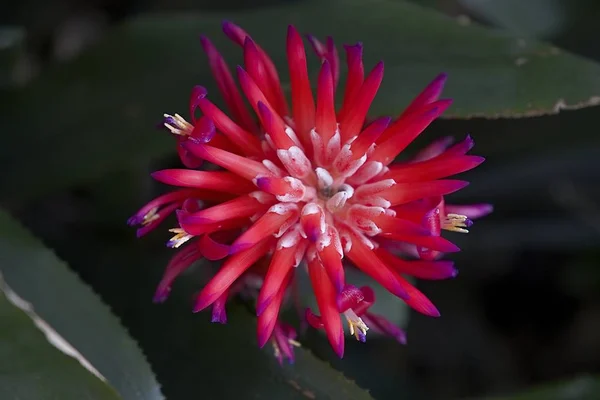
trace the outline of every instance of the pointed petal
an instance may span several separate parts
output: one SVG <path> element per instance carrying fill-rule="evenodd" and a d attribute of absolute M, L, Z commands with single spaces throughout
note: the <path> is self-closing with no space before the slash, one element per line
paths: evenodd
<path fill-rule="evenodd" d="M 364 80 L 364 68 L 362 58 L 363 47 L 361 42 L 352 46 L 344 45 L 346 52 L 348 73 L 346 83 L 342 108 L 339 114 L 339 120 L 343 119 L 348 111 L 350 104 L 353 104 L 354 98 L 360 90 Z"/>
<path fill-rule="evenodd" d="M 132 216 L 128 219 L 127 224 L 130 226 L 141 224 L 150 217 L 154 216 L 156 212 L 160 208 L 175 202 L 182 203 L 186 198 L 193 197 L 197 191 L 190 189 L 179 190 L 170 192 L 157 197 L 145 205 Z"/>
<path fill-rule="evenodd" d="M 421 133 L 452 104 L 452 100 L 440 100 L 423 107 L 411 114 L 398 120 L 387 129 L 379 138 L 378 145 L 369 157 L 369 160 L 379 161 L 387 165 L 392 162 L 397 155 L 401 152 Z"/>
<path fill-rule="evenodd" d="M 153 215 L 151 221 L 144 224 L 139 228 L 137 229 L 136 234 L 137 238 L 140 238 L 147 234 L 156 228 L 161 222 L 178 208 L 182 205 L 179 201 L 163 208 L 158 212 Z"/>
<path fill-rule="evenodd" d="M 343 290 L 345 283 L 345 273 L 342 262 L 343 254 L 339 234 L 333 225 L 327 225 L 325 234 L 321 235 L 316 247 L 319 258 L 330 280 L 337 292 Z"/>
<path fill-rule="evenodd" d="M 432 261 L 410 260 L 404 260 L 395 256 L 385 249 L 379 248 L 375 250 L 378 257 L 398 273 L 410 275 L 420 279 L 437 280 L 452 278 L 456 277 L 458 273 L 452 261 Z"/>
<path fill-rule="evenodd" d="M 353 154 L 353 158 L 356 159 L 363 156 L 376 141 L 388 126 L 391 121 L 391 117 L 382 117 L 369 124 L 358 136 L 356 140 L 352 143 L 350 148 Z"/>
<path fill-rule="evenodd" d="M 365 245 L 359 236 L 349 231 L 347 235 L 342 235 L 342 243 L 345 248 L 345 255 L 362 271 L 374 279 L 392 294 L 406 300 L 408 297 L 407 289 L 403 286 L 405 281 L 391 271 L 384 262 L 381 261 L 370 248 Z"/>
<path fill-rule="evenodd" d="M 227 230 L 236 228 L 240 228 L 248 224 L 248 218 L 238 217 L 212 223 L 196 223 L 192 222 L 187 218 L 190 214 L 182 210 L 177 210 L 176 213 L 181 230 L 182 229 L 188 234 L 195 236 L 197 236 L 223 230 Z"/>
<path fill-rule="evenodd" d="M 401 118 L 417 110 L 426 105 L 438 100 L 443 90 L 447 77 L 447 73 L 441 73 L 417 96 L 405 110 L 400 117 Z"/>
<path fill-rule="evenodd" d="M 266 238 L 254 246 L 231 256 L 224 263 L 221 268 L 202 290 L 195 300 L 194 312 L 199 312 L 212 304 L 253 264 L 268 251 L 274 242 L 274 238 Z"/>
<path fill-rule="evenodd" d="M 287 45 L 287 54 L 290 77 L 292 105 L 294 121 L 296 122 L 296 130 L 305 149 L 309 148 L 309 132 L 314 127 L 315 109 L 315 105 L 308 75 L 305 49 L 301 37 L 295 28 L 291 24 L 288 28 Z"/>
<path fill-rule="evenodd" d="M 425 161 L 399 165 L 391 165 L 389 171 L 382 177 L 393 179 L 397 182 L 412 182 L 433 180 L 443 178 L 473 169 L 482 163 L 486 159 L 476 156 L 460 156 L 449 158 L 435 158 Z"/>
<path fill-rule="evenodd" d="M 294 272 L 290 270 L 285 277 L 281 286 L 264 311 L 258 316 L 257 325 L 257 335 L 259 348 L 262 348 L 267 342 L 271 336 L 278 320 L 279 312 L 284 296 L 291 278 Z"/>
<path fill-rule="evenodd" d="M 182 187 L 190 187 L 194 188 L 228 192 L 238 194 L 244 194 L 253 191 L 255 188 L 252 183 L 237 175 L 228 172 L 216 171 L 201 171 L 185 169 L 167 169 L 154 172 L 151 175 L 154 179 L 162 183 Z"/>
<path fill-rule="evenodd" d="M 406 234 L 401 232 L 395 233 L 383 234 L 383 237 L 394 240 L 410 243 L 427 248 L 427 249 L 445 253 L 457 252 L 461 249 L 446 239 L 440 236 L 423 236 Z"/>
<path fill-rule="evenodd" d="M 257 105 L 258 113 L 266 132 L 273 143 L 276 149 L 288 149 L 296 144 L 286 132 L 286 128 L 284 122 L 281 118 L 277 118 L 267 105 L 261 101 L 258 101 Z"/>
<path fill-rule="evenodd" d="M 162 278 L 156 290 L 153 301 L 157 303 L 161 303 L 165 301 L 171 289 L 171 286 L 174 280 L 184 271 L 191 266 L 191 265 L 202 257 L 196 246 L 192 244 L 186 246 L 177 252 L 173 258 L 169 261 Z"/>
<path fill-rule="evenodd" d="M 262 154 L 262 151 L 259 139 L 254 135 L 243 128 L 232 120 L 221 110 L 206 98 L 205 98 L 198 101 L 198 105 L 204 114 L 212 120 L 219 131 L 239 147 L 245 154 L 250 155 L 257 156 Z"/>
<path fill-rule="evenodd" d="M 348 107 L 348 111 L 340 121 L 340 130 L 342 137 L 342 143 L 355 136 L 359 133 L 361 129 L 370 106 L 375 97 L 383 78 L 384 67 L 383 62 L 379 62 L 368 75 L 357 94 Z"/>
<path fill-rule="evenodd" d="M 452 157 L 462 155 L 464 155 L 474 147 L 474 142 L 473 138 L 469 135 L 462 141 L 457 143 L 449 148 L 437 157 Z"/>
<path fill-rule="evenodd" d="M 287 234 L 279 240 L 276 250 L 271 259 L 271 261 L 257 300 L 256 311 L 259 317 L 275 297 L 281 288 L 287 275 L 296 265 L 297 253 L 302 243 L 298 233 L 296 238 L 286 238 Z"/>
<path fill-rule="evenodd" d="M 225 308 L 228 297 L 229 292 L 227 289 L 213 304 L 211 322 L 225 324 L 227 321 L 226 309 Z"/>
<path fill-rule="evenodd" d="M 269 176 L 273 174 L 261 163 L 223 150 L 218 148 L 202 144 L 187 141 L 182 145 L 198 157 L 206 160 L 222 167 L 248 180 L 252 180 L 258 176 Z"/>
<path fill-rule="evenodd" d="M 308 266 L 309 274 L 321 316 L 321 320 L 324 325 L 327 337 L 335 353 L 341 358 L 344 352 L 344 334 L 340 315 L 337 309 L 336 297 L 336 291 L 329 279 L 323 267 L 320 263 L 318 257 L 314 257 L 313 259 L 308 261 Z"/>
<path fill-rule="evenodd" d="M 276 93 L 276 100 L 273 104 L 279 115 L 284 116 L 289 114 L 287 106 L 276 68 L 273 62 L 265 51 L 260 46 L 256 45 L 256 47 L 261 57 L 266 70 L 269 84 L 273 93 Z M 224 21 L 222 27 L 225 34 L 240 46 L 243 47 L 246 40 L 249 36 L 245 31 L 238 26 L 228 21 Z"/>
<path fill-rule="evenodd" d="M 429 145 L 421 149 L 410 161 L 412 163 L 424 161 L 428 160 L 441 154 L 453 143 L 454 139 L 452 136 L 447 136 L 445 137 L 439 138 L 430 143 Z"/>
<path fill-rule="evenodd" d="M 330 64 L 326 59 L 322 64 L 318 80 L 317 99 L 316 115 L 315 120 L 316 131 L 321 137 L 323 143 L 327 144 L 334 134 L 337 128 L 337 124 L 334 105 L 334 86 L 332 73 Z"/>
<path fill-rule="evenodd" d="M 208 57 L 211 70 L 216 82 L 235 121 L 245 128 L 253 132 L 257 130 L 257 126 L 250 113 L 244 104 L 243 99 L 235 83 L 229 68 L 221 55 L 208 38 L 202 35 L 200 39 L 203 48 Z"/>
<path fill-rule="evenodd" d="M 436 181 L 431 181 L 407 183 L 398 183 L 383 192 L 380 193 L 379 196 L 389 201 L 393 205 L 397 205 L 428 197 L 434 197 L 449 194 L 457 191 L 467 186 L 469 182 L 457 180 L 434 180 Z"/>
<path fill-rule="evenodd" d="M 231 252 L 236 253 L 253 246 L 268 237 L 278 233 L 283 234 L 292 224 L 296 222 L 299 216 L 299 211 L 296 203 L 280 203 L 273 206 L 233 243 L 231 247 Z"/>
<path fill-rule="evenodd" d="M 252 193 L 249 195 L 241 196 L 226 202 L 186 215 L 184 220 L 188 224 L 207 224 L 234 218 L 249 217 L 267 209 L 268 207 L 276 202 L 274 197 L 267 194 L 261 195 L 259 200 Z"/>

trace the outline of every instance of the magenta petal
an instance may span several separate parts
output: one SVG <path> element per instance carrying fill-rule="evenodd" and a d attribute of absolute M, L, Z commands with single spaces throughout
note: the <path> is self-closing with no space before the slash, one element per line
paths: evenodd
<path fill-rule="evenodd" d="M 353 308 L 362 301 L 365 300 L 362 291 L 355 286 L 351 285 L 346 285 L 342 291 L 338 295 L 337 299 L 338 311 L 342 313 L 349 309 Z"/>
<path fill-rule="evenodd" d="M 315 315 L 310 309 L 311 308 L 306 308 L 305 313 L 305 318 L 306 320 L 313 328 L 318 329 L 323 329 L 324 325 L 320 316 Z"/>
<path fill-rule="evenodd" d="M 482 204 L 460 205 L 451 205 L 447 204 L 446 207 L 446 212 L 449 213 L 464 215 L 471 219 L 477 219 L 485 216 L 493 212 L 493 205 L 489 204 Z"/>
<path fill-rule="evenodd" d="M 200 251 L 205 258 L 212 261 L 220 260 L 226 257 L 229 253 L 230 249 L 228 245 L 223 244 L 219 243 L 214 240 L 207 234 L 204 234 L 200 239 L 198 244 Z"/>
<path fill-rule="evenodd" d="M 207 96 L 207 89 L 202 86 L 197 85 L 193 87 L 190 98 L 189 109 L 190 116 L 194 124 L 196 120 L 195 116 L 195 112 L 198 105 L 199 100 Z"/>
<path fill-rule="evenodd" d="M 244 30 L 237 25 L 229 21 L 226 20 L 222 22 L 222 29 L 225 34 L 233 41 L 240 46 L 243 46 L 245 40 L 248 35 Z"/>
<path fill-rule="evenodd" d="M 410 161 L 412 163 L 416 162 L 425 161 L 437 156 L 443 153 L 453 142 L 454 138 L 450 136 L 446 136 L 438 139 L 433 142 L 418 152 Z"/>
<path fill-rule="evenodd" d="M 362 317 L 365 323 L 372 329 L 377 332 L 390 336 L 395 339 L 402 344 L 406 344 L 407 340 L 404 330 L 392 323 L 386 318 L 380 315 L 369 313 L 365 313 Z"/>
<path fill-rule="evenodd" d="M 208 117 L 202 116 L 195 122 L 194 129 L 191 135 L 195 140 L 201 143 L 208 143 L 213 138 L 216 133 L 215 125 Z"/>
<path fill-rule="evenodd" d="M 211 322 L 224 324 L 227 322 L 227 318 L 225 306 L 228 298 L 228 291 L 225 291 L 213 304 Z"/>
<path fill-rule="evenodd" d="M 428 104 L 438 100 L 443 90 L 447 77 L 447 73 L 441 73 L 417 96 L 409 106 L 403 113 L 402 115 L 407 115 L 411 113 Z"/>

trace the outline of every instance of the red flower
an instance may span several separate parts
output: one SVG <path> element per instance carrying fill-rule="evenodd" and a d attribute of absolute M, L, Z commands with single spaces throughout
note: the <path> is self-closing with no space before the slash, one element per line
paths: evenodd
<path fill-rule="evenodd" d="M 345 263 L 361 270 L 414 309 L 429 316 L 440 316 L 437 308 L 402 275 L 410 275 L 424 279 L 445 279 L 457 275 L 452 261 L 436 261 L 442 253 L 460 250 L 440 235 L 441 228 L 465 233 L 472 219 L 492 211 L 488 205 L 446 206 L 443 197 L 466 186 L 467 182 L 445 178 L 472 169 L 484 161 L 481 157 L 466 155 L 474 143 L 470 137 L 451 147 L 448 138 L 435 142 L 407 163 L 392 162 L 452 101 L 439 98 L 446 78 L 443 74 L 434 79 L 397 119 L 380 118 L 366 124 L 365 118 L 382 80 L 384 67 L 381 61 L 365 77 L 361 45 L 345 46 L 348 71 L 341 109 L 335 110 L 334 99 L 339 77 L 339 58 L 331 37 L 324 45 L 313 37 L 308 38 L 322 62 L 314 99 L 307 71 L 305 48 L 296 28 L 288 27 L 287 53 L 291 87 L 291 110 L 271 58 L 240 28 L 228 21 L 222 26 L 226 35 L 243 48 L 245 67 L 236 68 L 241 94 L 223 58 L 207 38 L 200 39 L 220 91 L 230 112 L 224 112 L 208 99 L 206 89 L 197 86 L 191 94 L 189 123 L 179 115 L 165 115 L 164 125 L 178 138 L 178 152 L 186 168 L 157 171 L 152 175 L 157 181 L 182 188 L 153 200 L 128 221 L 131 225 L 142 224 L 137 236 L 145 234 L 176 209 L 179 224 L 167 246 L 176 248 L 193 239 L 170 262 L 156 294 L 155 301 L 166 300 L 172 281 L 198 259 L 223 260 L 221 268 L 204 287 L 196 299 L 195 313 L 212 305 L 212 322 L 226 322 L 225 305 L 229 297 L 240 293 L 255 299 L 258 318 L 258 340 L 261 347 L 271 338 L 277 356 L 293 360 L 294 331 L 279 320 L 279 312 L 297 274 L 307 268 L 317 300 L 320 317 L 307 310 L 306 317 L 311 326 L 324 329 L 335 352 L 341 357 L 344 349 L 342 313 L 348 321 L 350 332 L 363 342 L 369 327 L 405 342 L 405 334 L 382 316 L 367 311 L 376 299 L 370 287 L 356 288 L 345 282 Z M 223 169 L 208 171 L 195 170 L 204 160 Z M 410 261 L 399 257 L 400 253 L 411 254 L 420 259 Z M 254 112 L 247 110 L 242 93 Z M 198 108 L 203 116 L 196 119 Z"/>

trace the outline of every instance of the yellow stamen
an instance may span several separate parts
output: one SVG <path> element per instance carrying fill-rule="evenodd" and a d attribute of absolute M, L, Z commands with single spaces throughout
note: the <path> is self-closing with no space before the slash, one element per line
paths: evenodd
<path fill-rule="evenodd" d="M 446 217 L 442 224 L 442 229 L 462 233 L 469 233 L 468 229 L 463 229 L 468 227 L 466 223 L 468 217 L 464 215 L 449 213 Z"/>
<path fill-rule="evenodd" d="M 173 248 L 177 248 L 192 238 L 193 236 L 186 233 L 183 229 L 179 228 L 172 228 L 174 229 L 169 229 L 169 232 L 175 233 L 175 237 L 174 235 L 169 241 L 169 245 Z"/>
<path fill-rule="evenodd" d="M 193 131 L 194 127 L 178 114 L 172 115 L 168 114 L 164 114 L 165 119 L 169 119 L 174 123 L 172 124 L 165 122 L 163 124 L 171 133 L 182 136 L 187 136 L 191 135 L 192 131 Z"/>
<path fill-rule="evenodd" d="M 280 348 L 277 343 L 276 340 L 271 340 L 272 345 L 274 350 L 274 356 L 277 358 L 279 358 L 281 354 L 281 352 Z M 295 347 L 301 347 L 301 346 L 300 342 L 290 338 L 288 338 L 288 343 Z"/>
<path fill-rule="evenodd" d="M 358 340 L 363 342 L 366 335 L 369 328 L 364 322 L 353 310 L 349 309 L 344 314 L 347 320 L 349 327 L 350 334 L 354 336 Z M 362 340 L 361 339 L 361 332 L 362 334 Z"/>
<path fill-rule="evenodd" d="M 160 214 L 158 212 L 157 214 L 158 209 L 157 207 L 152 209 L 145 215 L 144 215 L 143 219 L 141 223 L 142 226 L 146 226 L 156 220 L 160 218 Z"/>

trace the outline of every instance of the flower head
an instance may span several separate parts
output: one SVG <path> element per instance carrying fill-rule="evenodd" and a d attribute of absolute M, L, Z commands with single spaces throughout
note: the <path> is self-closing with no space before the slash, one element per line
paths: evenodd
<path fill-rule="evenodd" d="M 384 66 L 381 61 L 365 74 L 362 58 L 362 45 L 345 46 L 348 71 L 340 109 L 335 108 L 334 100 L 339 78 L 340 62 L 332 38 L 323 43 L 312 37 L 308 37 L 321 62 L 315 96 L 309 80 L 305 48 L 300 34 L 290 25 L 286 39 L 292 103 L 287 102 L 276 67 L 264 50 L 239 27 L 227 21 L 223 25 L 224 33 L 243 49 L 245 67 L 237 66 L 236 73 L 239 90 L 228 65 L 207 37 L 200 38 L 228 112 L 223 111 L 209 99 L 207 90 L 198 86 L 191 93 L 189 122 L 179 115 L 165 115 L 164 126 L 177 138 L 179 155 L 186 168 L 157 171 L 151 175 L 160 182 L 180 188 L 150 202 L 128 221 L 132 225 L 140 225 L 138 237 L 147 233 L 175 211 L 179 225 L 169 231 L 175 234 L 166 245 L 180 250 L 169 263 L 154 300 L 165 301 L 174 278 L 200 258 L 222 261 L 222 265 L 201 291 L 195 301 L 195 312 L 212 307 L 212 322 L 226 323 L 225 302 L 236 293 L 255 299 L 258 318 L 258 340 L 261 347 L 271 340 L 278 358 L 292 361 L 295 331 L 279 319 L 279 311 L 288 298 L 297 274 L 307 270 L 317 300 L 319 316 L 308 309 L 304 315 L 311 326 L 324 329 L 335 352 L 342 357 L 344 346 L 343 315 L 351 335 L 364 342 L 370 329 L 389 335 L 404 343 L 404 332 L 379 315 L 368 312 L 375 299 L 371 287 L 356 288 L 345 281 L 345 268 L 358 268 L 417 311 L 430 316 L 439 316 L 437 308 L 403 276 L 408 275 L 424 279 L 445 279 L 457 275 L 452 262 L 438 260 L 441 254 L 460 250 L 440 234 L 443 229 L 466 233 L 473 219 L 492 211 L 488 205 L 450 206 L 443 197 L 466 186 L 467 182 L 447 177 L 474 168 L 484 159 L 466 154 L 474 144 L 470 137 L 452 146 L 449 139 L 438 140 L 407 162 L 394 162 L 397 156 L 432 122 L 450 106 L 451 100 L 439 99 L 446 77 L 443 73 L 434 79 L 397 118 L 385 117 L 366 123 L 367 114 L 383 78 Z M 204 161 L 220 168 L 207 171 L 197 169 Z"/>

